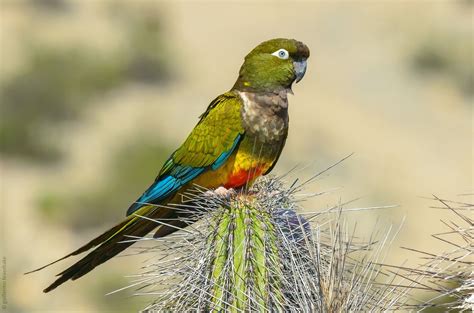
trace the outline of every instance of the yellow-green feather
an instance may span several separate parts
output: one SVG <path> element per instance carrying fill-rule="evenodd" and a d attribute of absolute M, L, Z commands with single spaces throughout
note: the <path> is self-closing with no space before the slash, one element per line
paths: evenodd
<path fill-rule="evenodd" d="M 199 122 L 185 141 L 173 154 L 169 164 L 165 165 L 160 173 L 160 175 L 169 171 L 172 166 L 176 164 L 194 167 L 204 167 L 212 165 L 222 153 L 231 149 L 235 142 L 236 138 L 244 133 L 241 118 L 241 113 L 242 101 L 236 93 L 232 92 L 228 92 L 217 97 L 209 106 L 206 111 L 201 117 Z"/>

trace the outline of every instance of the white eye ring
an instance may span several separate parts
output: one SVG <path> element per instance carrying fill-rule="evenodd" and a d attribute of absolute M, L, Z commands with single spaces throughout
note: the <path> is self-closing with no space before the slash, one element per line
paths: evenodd
<path fill-rule="evenodd" d="M 276 56 L 281 59 L 287 59 L 289 58 L 289 54 L 287 50 L 283 49 L 280 49 L 271 54 L 275 56 Z"/>

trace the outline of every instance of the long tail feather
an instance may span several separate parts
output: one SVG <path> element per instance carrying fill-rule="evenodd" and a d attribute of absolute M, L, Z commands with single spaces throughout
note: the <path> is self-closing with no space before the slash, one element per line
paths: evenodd
<path fill-rule="evenodd" d="M 130 216 L 122 222 L 108 230 L 85 245 L 62 258 L 28 273 L 31 273 L 42 269 L 71 256 L 79 254 L 95 247 L 96 248 L 70 267 L 58 274 L 59 278 L 42 291 L 47 293 L 69 280 L 75 280 L 83 276 L 94 269 L 94 268 L 115 256 L 130 246 L 135 242 L 133 238 L 145 236 L 154 229 L 160 227 L 159 220 L 175 214 L 171 210 L 164 208 L 157 209 L 155 206 L 145 206 L 138 211 L 136 215 Z M 147 218 L 140 217 L 145 215 Z"/>
<path fill-rule="evenodd" d="M 122 222 L 108 230 L 101 235 L 95 238 L 83 246 L 67 255 L 63 257 L 45 265 L 41 267 L 25 273 L 23 274 L 28 274 L 36 272 L 52 265 L 56 263 L 72 256 L 77 255 L 89 250 L 105 241 L 112 236 L 123 227 L 131 220 L 127 219 Z"/>
<path fill-rule="evenodd" d="M 43 291 L 46 293 L 54 289 L 68 280 L 76 280 L 94 269 L 94 268 L 115 256 L 127 248 L 135 242 L 129 238 L 132 236 L 143 237 L 159 225 L 156 222 L 136 217 L 135 220 L 119 233 L 99 246 L 88 254 L 83 258 L 62 272 L 58 274 L 59 278 L 55 281 Z"/>

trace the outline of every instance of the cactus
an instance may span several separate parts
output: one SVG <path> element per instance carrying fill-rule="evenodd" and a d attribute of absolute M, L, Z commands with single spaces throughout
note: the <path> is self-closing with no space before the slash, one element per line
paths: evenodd
<path fill-rule="evenodd" d="M 420 311 L 427 311 L 432 308 L 440 309 L 444 312 L 448 311 L 461 312 L 474 312 L 474 221 L 470 216 L 474 204 L 463 201 L 451 201 L 433 197 L 441 206 L 436 209 L 446 209 L 451 211 L 456 219 L 449 221 L 442 221 L 446 230 L 440 233 L 431 235 L 436 239 L 448 244 L 451 249 L 442 253 L 435 253 L 407 248 L 408 250 L 420 253 L 427 262 L 415 268 L 398 267 L 399 275 L 417 283 L 409 288 L 422 290 L 425 300 L 412 304 L 408 308 Z"/>
<path fill-rule="evenodd" d="M 185 312 L 190 311 L 225 312 L 299 312 L 376 311 L 399 308 L 406 292 L 390 282 L 381 284 L 381 260 L 386 243 L 392 235 L 390 231 L 385 231 L 385 238 L 377 242 L 375 238 L 369 242 L 360 243 L 349 230 L 344 218 L 344 210 L 339 206 L 314 214 L 298 214 L 300 199 L 297 195 L 304 185 L 296 182 L 286 189 L 279 178 L 262 178 L 250 190 L 227 197 L 218 196 L 197 187 L 195 193 L 184 195 L 190 201 L 175 209 L 181 211 L 190 209 L 201 212 L 188 220 L 191 225 L 181 231 L 164 238 L 156 239 L 159 243 L 145 251 L 155 253 L 159 256 L 146 266 L 144 271 L 130 287 L 138 287 L 137 294 L 152 296 L 155 300 L 143 310 L 147 312 Z"/>

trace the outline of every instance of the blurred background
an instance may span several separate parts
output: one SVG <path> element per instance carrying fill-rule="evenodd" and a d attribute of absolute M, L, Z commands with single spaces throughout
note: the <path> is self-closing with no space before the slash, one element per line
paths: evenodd
<path fill-rule="evenodd" d="M 473 154 L 473 1 L 344 1 L 298 2 L 270 1 L 250 3 L 132 1 L 0 0 L 0 7 L 0 170 L 1 242 L 2 256 L 6 256 L 8 312 L 129 312 L 143 308 L 150 299 L 131 296 L 132 290 L 109 296 L 104 294 L 131 283 L 127 275 L 137 274 L 149 255 L 115 258 L 78 281 L 66 284 L 47 296 L 41 292 L 73 259 L 25 277 L 22 273 L 65 255 L 122 219 L 128 206 L 151 183 L 166 157 L 183 141 L 211 100 L 232 86 L 245 55 L 259 42 L 276 37 L 288 37 L 304 41 L 311 49 L 306 76 L 294 89 L 295 95 L 290 98 L 290 132 L 286 147 L 274 173 L 283 174 L 296 165 L 307 166 L 292 177 L 308 177 L 350 154 L 355 154 L 308 187 L 308 192 L 335 191 L 302 204 L 306 211 L 315 211 L 356 199 L 348 208 L 387 205 L 399 205 L 391 209 L 349 214 L 362 237 L 368 235 L 376 224 L 386 227 L 403 225 L 385 261 L 394 264 L 420 264 L 419 255 L 399 249 L 403 246 L 434 252 L 444 251 L 448 246 L 430 238 L 430 234 L 445 230 L 439 219 L 449 219 L 449 212 L 430 208 L 435 203 L 425 198 L 433 196 L 472 203 Z"/>

